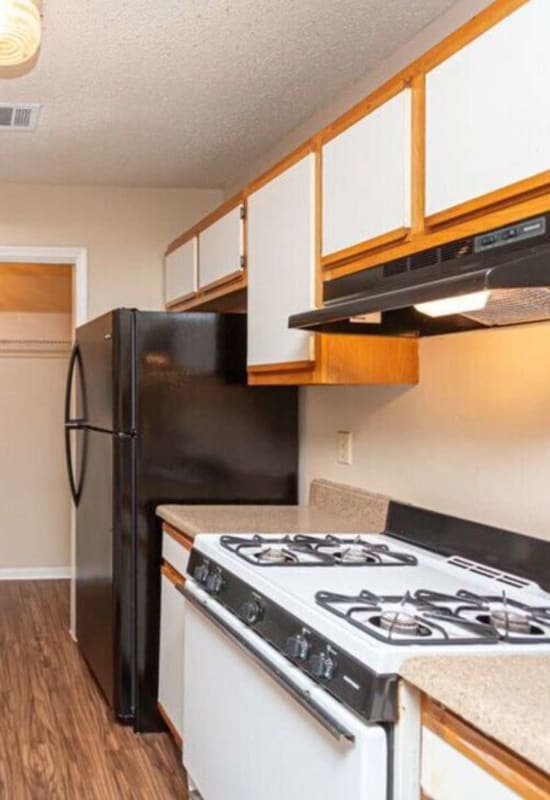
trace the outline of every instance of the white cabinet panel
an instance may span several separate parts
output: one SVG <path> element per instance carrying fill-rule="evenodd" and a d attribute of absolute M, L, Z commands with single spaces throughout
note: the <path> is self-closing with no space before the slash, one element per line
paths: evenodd
<path fill-rule="evenodd" d="M 197 239 L 195 236 L 165 257 L 165 304 L 172 303 L 197 291 Z"/>
<path fill-rule="evenodd" d="M 186 573 L 190 555 L 190 550 L 185 547 L 168 534 L 163 531 L 162 550 L 162 557 L 184 577 Z"/>
<path fill-rule="evenodd" d="M 464 798 L 483 798 L 483 800 L 516 800 L 521 797 L 469 759 L 427 728 L 422 729 L 422 756 L 421 779 L 422 789 L 433 800 L 464 800 Z"/>
<path fill-rule="evenodd" d="M 243 221 L 241 217 L 241 206 L 239 205 L 226 214 L 199 234 L 199 287 L 203 288 L 224 278 L 242 269 L 241 258 L 244 254 L 243 243 Z"/>
<path fill-rule="evenodd" d="M 315 283 L 315 156 L 310 154 L 252 194 L 248 200 L 248 365 L 259 365 L 311 360 L 313 339 L 310 333 L 288 329 L 288 319 L 291 314 L 313 307 Z"/>
<path fill-rule="evenodd" d="M 185 598 L 163 573 L 161 579 L 161 603 L 158 699 L 178 733 L 182 736 L 184 668 L 184 632 Z"/>
<path fill-rule="evenodd" d="M 426 145 L 426 214 L 431 215 L 550 169 L 550 108 L 546 76 L 550 73 L 550 48 L 547 43 L 550 26 L 550 2 L 546 0 L 531 0 L 427 74 Z"/>
<path fill-rule="evenodd" d="M 331 140 L 322 149 L 323 212 L 322 217 L 322 254 L 327 255 L 366 241 L 399 228 L 410 226 L 411 203 L 411 89 L 406 89 Z"/>

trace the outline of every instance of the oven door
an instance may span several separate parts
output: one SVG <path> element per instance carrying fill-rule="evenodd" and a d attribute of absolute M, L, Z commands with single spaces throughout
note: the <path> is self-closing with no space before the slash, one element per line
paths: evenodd
<path fill-rule="evenodd" d="M 381 726 L 365 724 L 326 693 L 189 579 L 186 583 L 185 670 L 183 735 L 184 741 L 183 760 L 191 780 L 205 800 L 340 800 L 386 800 L 387 752 L 385 732 Z"/>

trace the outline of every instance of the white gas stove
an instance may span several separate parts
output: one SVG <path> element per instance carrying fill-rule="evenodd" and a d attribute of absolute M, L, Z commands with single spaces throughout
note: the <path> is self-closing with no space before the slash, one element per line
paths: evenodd
<path fill-rule="evenodd" d="M 396 783 L 392 755 L 392 730 L 399 721 L 398 670 L 404 659 L 418 655 L 537 653 L 550 652 L 550 595 L 527 575 L 535 556 L 548 558 L 547 545 L 525 537 L 515 537 L 515 555 L 502 554 L 502 568 L 494 566 L 494 552 L 487 559 L 491 565 L 469 558 L 471 552 L 478 553 L 480 534 L 493 544 L 494 530 L 450 518 L 453 542 L 458 532 L 465 543 L 452 556 L 417 545 L 424 537 L 419 522 L 437 523 L 437 515 L 395 504 L 392 512 L 398 530 L 409 521 L 414 545 L 388 531 L 384 534 L 284 535 L 198 535 L 190 561 L 185 593 L 192 609 L 190 634 L 203 639 L 216 628 L 211 644 L 215 648 L 198 663 L 193 651 L 201 645 L 189 641 L 184 720 L 186 764 L 207 800 L 266 800 L 282 796 L 304 800 L 338 797 L 344 800 L 376 800 L 388 797 L 395 785 L 407 785 L 402 774 Z M 314 734 L 306 771 L 310 778 L 296 792 L 258 777 L 255 769 L 241 781 L 234 777 L 235 792 L 227 775 L 219 786 L 213 785 L 205 764 L 230 745 L 236 731 L 213 752 L 199 732 L 204 707 L 193 699 L 207 687 L 188 684 L 188 675 L 204 673 L 206 660 L 225 658 L 229 664 L 231 648 L 236 648 L 284 691 L 338 742 L 355 751 L 329 772 L 325 767 L 327 755 Z M 260 719 L 270 706 L 269 690 L 258 706 L 245 691 L 238 703 L 262 736 Z M 276 727 L 292 737 L 288 719 L 276 702 L 271 712 L 270 738 L 277 740 Z M 282 739 L 271 754 L 284 772 L 305 768 L 281 758 Z M 253 682 L 245 657 L 233 678 Z M 238 713 L 228 700 L 218 699 L 228 715 Z M 223 667 L 211 680 L 224 682 Z M 513 535 L 503 531 L 503 541 L 509 544 Z M 256 689 L 258 700 L 262 695 L 261 680 Z M 538 552 L 525 555 L 525 546 Z M 245 752 L 238 746 L 233 758 Z M 264 765 L 261 773 L 269 775 L 270 769 Z M 302 730 L 302 744 L 308 737 Z"/>

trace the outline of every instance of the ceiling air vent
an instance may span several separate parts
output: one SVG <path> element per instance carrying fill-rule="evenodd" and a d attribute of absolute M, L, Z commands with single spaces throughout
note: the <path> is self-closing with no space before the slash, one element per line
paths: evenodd
<path fill-rule="evenodd" d="M 41 106 L 40 104 L 12 104 L 0 103 L 0 131 L 14 130 L 25 131 L 32 131 L 36 129 L 39 117 Z"/>

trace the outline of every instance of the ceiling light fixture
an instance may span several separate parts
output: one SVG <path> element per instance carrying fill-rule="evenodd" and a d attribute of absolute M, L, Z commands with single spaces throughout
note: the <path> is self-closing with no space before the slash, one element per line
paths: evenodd
<path fill-rule="evenodd" d="M 490 293 L 487 289 L 482 291 L 454 296 L 438 300 L 415 304 L 415 309 L 423 313 L 432 317 L 437 317 L 463 313 L 474 311 L 478 311 L 486 307 Z"/>
<path fill-rule="evenodd" d="M 41 39 L 41 0 L 0 0 L 0 66 L 13 66 L 21 64 L 29 60 L 37 52 Z"/>

